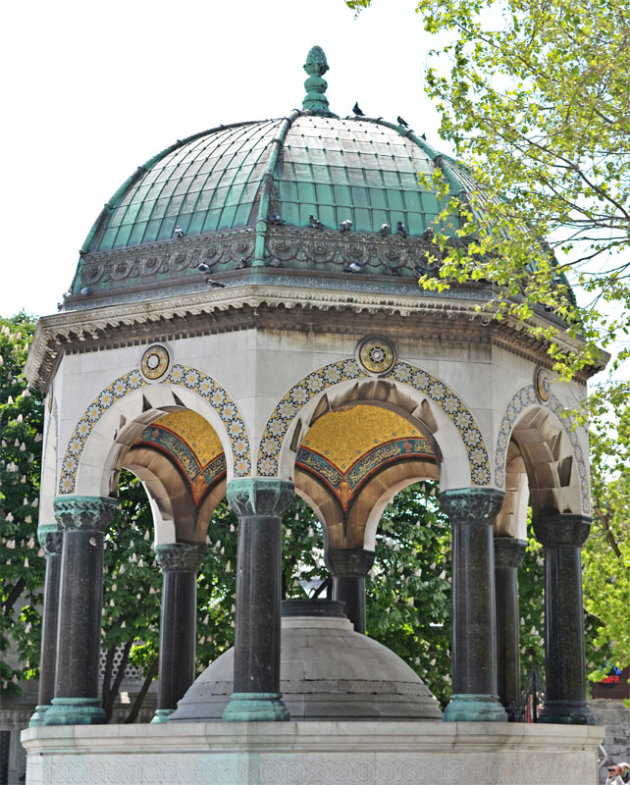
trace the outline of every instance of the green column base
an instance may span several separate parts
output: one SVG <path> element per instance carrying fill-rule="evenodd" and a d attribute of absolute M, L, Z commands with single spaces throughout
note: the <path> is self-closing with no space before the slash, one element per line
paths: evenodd
<path fill-rule="evenodd" d="M 106 715 L 100 704 L 99 698 L 53 698 L 52 704 L 46 711 L 43 725 L 80 725 L 105 724 L 107 720 Z"/>
<path fill-rule="evenodd" d="M 507 722 L 507 715 L 498 698 L 489 695 L 469 694 L 453 694 L 442 716 L 444 722 Z"/>
<path fill-rule="evenodd" d="M 174 709 L 156 709 L 154 716 L 151 721 L 151 724 L 154 724 L 166 722 L 168 718 L 174 711 Z"/>
<path fill-rule="evenodd" d="M 288 721 L 290 717 L 289 713 L 281 698 L 281 694 L 275 693 L 233 693 L 230 700 L 223 713 L 223 722 L 276 721 Z"/>
<path fill-rule="evenodd" d="M 595 719 L 585 702 L 577 701 L 556 701 L 552 700 L 544 702 L 544 707 L 538 719 L 539 723 L 558 724 L 591 725 L 595 725 Z"/>
<path fill-rule="evenodd" d="M 34 712 L 29 721 L 29 727 L 38 727 L 44 725 L 44 717 L 47 711 L 50 707 L 50 703 L 45 705 L 37 705 Z"/>

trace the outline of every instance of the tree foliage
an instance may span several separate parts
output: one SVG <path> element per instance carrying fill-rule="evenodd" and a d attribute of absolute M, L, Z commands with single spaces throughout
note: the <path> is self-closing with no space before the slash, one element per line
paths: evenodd
<path fill-rule="evenodd" d="M 630 463 L 630 382 L 624 381 L 596 391 L 590 398 L 593 520 L 591 532 L 583 553 L 585 596 L 585 609 L 598 621 L 593 643 L 608 653 L 608 666 L 615 664 L 625 667 L 630 661 L 630 506 L 630 483 L 628 479 L 628 467 Z"/>
<path fill-rule="evenodd" d="M 559 369 L 569 374 L 597 357 L 596 342 L 606 344 L 627 334 L 630 299 L 629 274 L 630 206 L 630 8 L 617 0 L 419 0 L 417 10 L 427 33 L 438 35 L 439 46 L 431 52 L 425 87 L 441 116 L 441 135 L 463 159 L 479 186 L 466 196 L 451 191 L 444 177 L 435 185 L 447 197 L 448 205 L 436 222 L 434 260 L 440 265 L 438 275 L 422 279 L 425 286 L 438 289 L 451 281 L 486 280 L 500 285 L 500 296 L 493 304 L 499 316 L 507 311 L 529 321 L 535 331 L 548 338 Z M 560 315 L 572 335 L 582 334 L 586 343 L 571 356 L 564 354 L 553 330 L 533 321 L 537 306 Z M 583 296 L 583 308 L 577 307 L 567 287 L 569 281 Z M 369 5 L 370 0 L 351 0 L 347 4 L 356 9 Z M 461 229 L 451 220 L 455 215 L 462 223 Z"/>
<path fill-rule="evenodd" d="M 43 410 L 42 396 L 38 391 L 29 388 L 22 373 L 36 320 L 22 313 L 10 318 L 0 318 L 0 545 L 4 559 L 0 576 L 0 597 L 2 604 L 0 619 L 0 666 L 1 690 L 3 694 L 19 691 L 19 681 L 32 676 L 38 666 L 40 617 L 38 607 L 41 601 L 44 575 L 44 561 L 37 540 L 37 534 Z"/>

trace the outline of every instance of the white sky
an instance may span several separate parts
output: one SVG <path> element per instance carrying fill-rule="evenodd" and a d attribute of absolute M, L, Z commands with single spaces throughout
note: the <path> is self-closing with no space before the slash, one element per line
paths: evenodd
<path fill-rule="evenodd" d="M 436 42 L 425 35 L 413 0 L 373 0 L 373 6 L 356 17 L 342 0 L 148 0 L 111 0 L 101 3 L 78 0 L 14 0 L 0 11 L 0 65 L 4 83 L 0 132 L 3 153 L 1 198 L 2 233 L 0 315 L 8 316 L 22 309 L 37 316 L 53 313 L 73 277 L 81 244 L 104 204 L 137 167 L 176 140 L 220 124 L 284 116 L 302 104 L 306 75 L 302 68 L 309 48 L 317 43 L 325 50 L 330 68 L 326 75 L 331 111 L 345 117 L 357 99 L 366 115 L 394 121 L 399 114 L 439 149 L 448 150 L 437 138 L 438 116 L 423 92 L 423 74 L 427 52 Z"/>

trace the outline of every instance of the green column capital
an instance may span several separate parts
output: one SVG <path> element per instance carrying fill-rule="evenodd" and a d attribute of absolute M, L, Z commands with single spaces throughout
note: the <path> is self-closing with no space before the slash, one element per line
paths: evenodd
<path fill-rule="evenodd" d="M 294 491 L 293 483 L 272 478 L 239 478 L 229 482 L 227 486 L 227 498 L 233 510 L 239 517 L 246 516 L 276 516 L 280 518 L 293 499 Z"/>
<path fill-rule="evenodd" d="M 461 524 L 474 523 L 491 524 L 500 510 L 505 496 L 505 492 L 490 488 L 476 488 L 454 489 L 441 492 L 439 498 L 443 510 L 449 517 L 451 524 Z"/>
<path fill-rule="evenodd" d="M 63 530 L 60 524 L 56 523 L 52 524 L 40 524 L 37 530 L 37 534 L 39 545 L 47 556 L 61 553 L 63 541 Z"/>
<path fill-rule="evenodd" d="M 53 504 L 56 518 L 64 531 L 87 531 L 91 530 L 104 531 L 112 520 L 117 506 L 117 500 L 110 497 L 98 497 L 71 495 L 55 497 Z"/>

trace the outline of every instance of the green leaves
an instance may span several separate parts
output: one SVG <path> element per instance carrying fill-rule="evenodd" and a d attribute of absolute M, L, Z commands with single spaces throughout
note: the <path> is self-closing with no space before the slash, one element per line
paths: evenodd
<path fill-rule="evenodd" d="M 41 601 L 44 578 L 44 564 L 37 540 L 40 468 L 43 422 L 43 402 L 40 392 L 28 388 L 23 372 L 23 368 L 35 325 L 35 319 L 22 313 L 10 318 L 0 318 L 0 545 L 3 555 L 3 564 L 0 573 L 0 612 L 1 693 L 19 692 L 19 680 L 36 676 L 39 659 L 40 616 L 38 608 Z"/>

